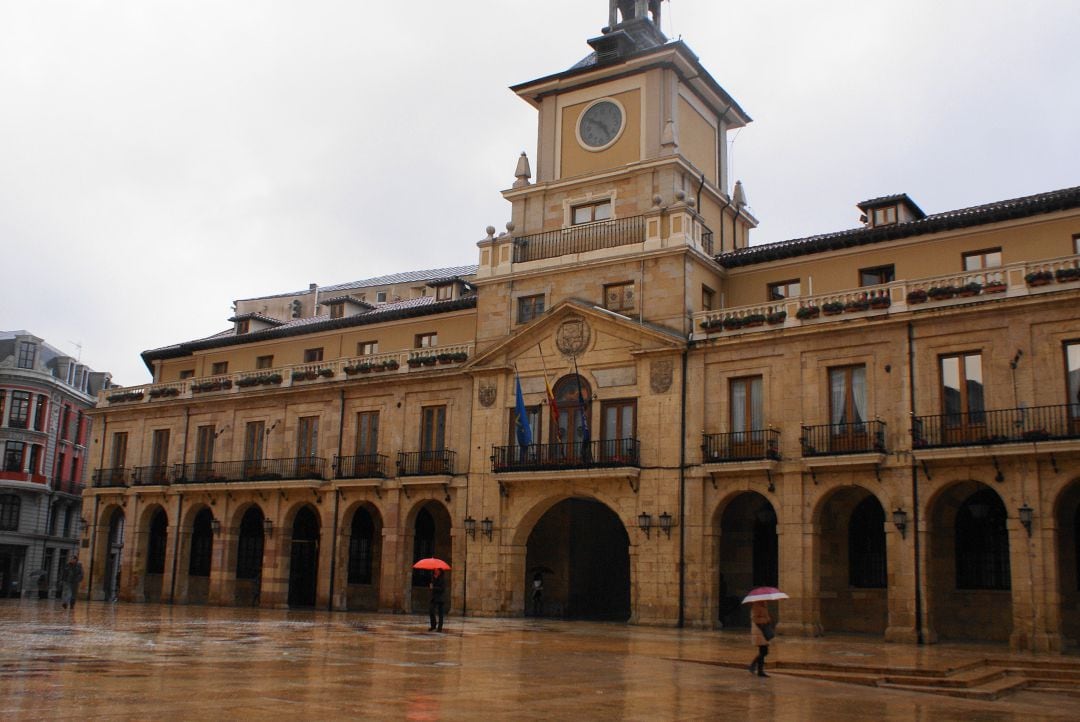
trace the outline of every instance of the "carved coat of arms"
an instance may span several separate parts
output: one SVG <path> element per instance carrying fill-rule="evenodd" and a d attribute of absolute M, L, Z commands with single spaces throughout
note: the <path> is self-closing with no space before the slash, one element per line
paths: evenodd
<path fill-rule="evenodd" d="M 668 359 L 652 360 L 650 367 L 650 387 L 653 393 L 660 394 L 666 393 L 672 385 L 674 364 L 672 360 Z"/>
<path fill-rule="evenodd" d="M 480 404 L 487 409 L 493 406 L 497 398 L 497 384 L 493 381 L 488 381 L 480 383 L 478 394 Z"/>
<path fill-rule="evenodd" d="M 562 354 L 571 358 L 579 356 L 587 349 L 591 336 L 591 330 L 584 318 L 574 316 L 568 319 L 559 326 L 555 337 L 556 346 Z"/>

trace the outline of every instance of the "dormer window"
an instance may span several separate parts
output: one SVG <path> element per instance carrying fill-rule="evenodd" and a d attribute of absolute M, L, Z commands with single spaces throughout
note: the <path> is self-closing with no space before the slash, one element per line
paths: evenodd
<path fill-rule="evenodd" d="M 36 345 L 32 342 L 20 341 L 17 362 L 17 367 L 23 369 L 33 369 L 36 356 Z"/>
<path fill-rule="evenodd" d="M 236 334 L 239 335 L 247 334 L 250 330 L 250 319 L 244 319 L 236 322 Z"/>
<path fill-rule="evenodd" d="M 453 284 L 444 284 L 446 285 L 441 285 L 436 288 L 436 300 L 450 300 L 453 296 Z"/>
<path fill-rule="evenodd" d="M 330 306 L 330 319 L 336 319 L 343 318 L 345 314 L 345 303 L 335 303 Z"/>
<path fill-rule="evenodd" d="M 925 218 L 925 214 L 905 193 L 872 199 L 856 205 L 863 214 L 860 220 L 871 228 L 911 222 Z"/>
<path fill-rule="evenodd" d="M 387 291 L 376 291 L 376 303 L 382 304 L 387 302 L 388 295 Z"/>
<path fill-rule="evenodd" d="M 878 208 L 873 211 L 873 226 L 891 225 L 897 222 L 897 213 L 895 205 L 882 208 Z"/>
<path fill-rule="evenodd" d="M 577 225 L 606 220 L 610 220 L 612 216 L 612 208 L 610 199 L 605 199 L 600 201 L 574 206 L 571 210 L 571 219 L 573 225 Z"/>

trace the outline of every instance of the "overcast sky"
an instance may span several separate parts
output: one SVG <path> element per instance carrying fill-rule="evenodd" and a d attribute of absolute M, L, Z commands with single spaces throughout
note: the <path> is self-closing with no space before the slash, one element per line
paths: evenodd
<path fill-rule="evenodd" d="M 222 331 L 234 300 L 408 270 L 475 263 L 484 227 L 505 225 L 510 209 L 498 192 L 511 186 L 517 155 L 525 149 L 535 165 L 535 113 L 506 87 L 568 68 L 591 50 L 586 43 L 607 22 L 606 0 L 337 1 L 323 0 L 0 0 L 0 330 L 28 329 L 81 359 L 126 386 L 149 380 L 140 351 Z M 732 178 L 742 179 L 760 225 L 751 238 L 758 244 L 854 227 L 859 200 L 906 191 L 928 214 L 1080 184 L 1080 2 L 1073 0 L 677 0 L 664 4 L 663 32 L 683 39 L 755 121 L 732 137 Z"/>

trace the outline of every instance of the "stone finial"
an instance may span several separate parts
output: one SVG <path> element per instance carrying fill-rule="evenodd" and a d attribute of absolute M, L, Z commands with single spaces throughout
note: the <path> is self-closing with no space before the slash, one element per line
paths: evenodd
<path fill-rule="evenodd" d="M 661 146 L 666 150 L 674 153 L 678 146 L 677 130 L 674 121 L 669 118 L 664 125 L 661 141 Z"/>
<path fill-rule="evenodd" d="M 485 228 L 489 240 L 494 238 L 496 232 L 496 228 L 490 225 Z"/>
<path fill-rule="evenodd" d="M 515 225 L 512 221 L 508 221 L 505 225 L 506 230 L 508 233 L 512 233 L 515 229 Z"/>
<path fill-rule="evenodd" d="M 655 194 L 652 198 L 653 205 L 656 207 L 659 207 L 663 205 L 663 197 L 659 194 Z"/>
<path fill-rule="evenodd" d="M 733 193 L 733 202 L 738 209 L 748 205 L 746 195 L 741 180 L 737 180 L 735 183 Z"/>
<path fill-rule="evenodd" d="M 686 198 L 686 194 L 684 190 L 680 189 L 675 191 L 675 197 L 678 202 L 683 202 Z"/>
<path fill-rule="evenodd" d="M 530 185 L 531 170 L 528 158 L 523 150 L 517 162 L 515 174 L 516 179 L 513 185 L 514 188 L 522 187 Z"/>

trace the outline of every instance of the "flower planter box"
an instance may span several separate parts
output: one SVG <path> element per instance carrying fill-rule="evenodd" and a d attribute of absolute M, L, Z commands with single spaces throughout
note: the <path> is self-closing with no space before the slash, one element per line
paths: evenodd
<path fill-rule="evenodd" d="M 787 311 L 782 311 L 778 312 L 772 313 L 767 316 L 766 321 L 768 324 L 773 325 L 782 324 L 786 319 L 787 315 Z"/>
<path fill-rule="evenodd" d="M 936 287 L 931 289 L 926 293 L 930 299 L 937 301 L 953 298 L 956 294 L 957 290 L 952 287 Z"/>
<path fill-rule="evenodd" d="M 1055 277 L 1057 281 L 1062 283 L 1080 280 L 1080 268 L 1060 268 L 1055 273 Z"/>
<path fill-rule="evenodd" d="M 1007 290 L 1007 285 L 1003 283 L 996 283 L 992 284 L 988 284 L 982 288 L 984 294 L 994 293 L 998 293 L 1003 292 Z"/>
<path fill-rule="evenodd" d="M 907 294 L 906 299 L 909 304 L 925 303 L 928 299 L 928 293 L 924 290 L 918 289 L 920 290 L 913 290 Z"/>
<path fill-rule="evenodd" d="M 878 296 L 871 299 L 869 303 L 870 308 L 875 309 L 883 309 L 891 307 L 891 298 L 887 296 Z"/>
<path fill-rule="evenodd" d="M 837 302 L 830 302 L 825 304 L 821 307 L 822 313 L 827 316 L 839 315 L 844 312 L 844 304 Z"/>
<path fill-rule="evenodd" d="M 820 308 L 815 306 L 805 306 L 798 309 L 796 313 L 796 318 L 800 320 L 807 320 L 817 318 L 820 314 Z"/>
<path fill-rule="evenodd" d="M 1054 275 L 1048 271 L 1039 271 L 1030 273 L 1025 276 L 1025 281 L 1028 286 L 1036 287 L 1048 285 L 1054 281 Z"/>

